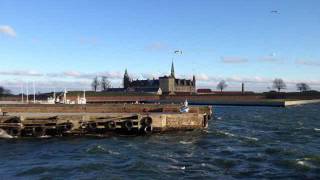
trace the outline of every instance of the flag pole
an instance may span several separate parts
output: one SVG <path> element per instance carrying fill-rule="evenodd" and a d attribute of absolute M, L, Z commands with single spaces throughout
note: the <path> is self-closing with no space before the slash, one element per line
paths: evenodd
<path fill-rule="evenodd" d="M 29 92 L 28 81 L 26 85 L 26 91 L 27 95 L 26 99 L 27 97 L 26 101 L 28 105 L 29 101 Z"/>
<path fill-rule="evenodd" d="M 35 92 L 35 82 L 33 80 L 33 101 L 34 105 L 36 101 Z"/>
<path fill-rule="evenodd" d="M 24 102 L 24 95 L 23 82 L 21 85 L 21 100 L 23 104 Z"/>

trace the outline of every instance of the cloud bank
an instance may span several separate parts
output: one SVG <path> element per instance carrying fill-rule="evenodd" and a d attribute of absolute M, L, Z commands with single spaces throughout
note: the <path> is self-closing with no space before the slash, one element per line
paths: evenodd
<path fill-rule="evenodd" d="M 1 34 L 11 37 L 16 37 L 16 33 L 15 31 L 11 26 L 7 25 L 0 25 L 0 34 Z"/>
<path fill-rule="evenodd" d="M 239 64 L 246 63 L 249 61 L 245 58 L 239 57 L 221 57 L 221 62 L 228 64 Z"/>
<path fill-rule="evenodd" d="M 297 59 L 296 64 L 308 66 L 320 66 L 320 62 L 318 61 L 314 61 L 302 60 L 298 60 Z"/>
<path fill-rule="evenodd" d="M 16 70 L 14 71 L 0 71 L 0 75 L 18 76 L 42 76 L 45 75 L 36 71 L 30 70 Z"/>
<path fill-rule="evenodd" d="M 99 72 L 85 73 L 73 70 L 53 73 L 47 73 L 47 74 L 31 70 L 21 70 L 17 71 L 0 71 L 0 74 L 4 80 L 0 80 L 0 86 L 3 86 L 13 90 L 13 92 L 20 92 L 21 86 L 25 83 L 35 81 L 38 90 L 42 92 L 52 91 L 53 88 L 58 89 L 81 90 L 85 89 L 89 90 L 93 78 L 97 76 L 106 76 L 111 80 L 113 87 L 121 87 L 123 75 L 123 72 L 111 71 Z M 198 88 L 208 88 L 215 89 L 218 82 L 224 80 L 230 85 L 228 90 L 239 90 L 242 82 L 243 82 L 254 91 L 268 91 L 272 85 L 274 78 L 257 76 L 243 76 L 239 75 L 229 76 L 214 76 L 203 73 L 195 74 Z M 283 79 L 288 86 L 288 90 L 291 91 L 295 90 L 295 86 L 297 83 L 304 82 L 310 85 L 313 89 L 320 90 L 320 80 L 318 79 L 299 80 L 287 79 Z M 167 75 L 163 73 L 129 73 L 130 77 L 133 79 L 156 79 L 160 76 Z M 192 79 L 192 74 L 181 75 L 177 74 L 177 78 Z M 6 76 L 9 78 L 4 78 Z"/>

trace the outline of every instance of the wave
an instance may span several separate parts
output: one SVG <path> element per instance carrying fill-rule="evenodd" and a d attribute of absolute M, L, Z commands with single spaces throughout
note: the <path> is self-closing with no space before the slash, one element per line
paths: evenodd
<path fill-rule="evenodd" d="M 179 170 L 185 170 L 186 168 L 186 166 L 179 166 L 169 165 L 169 168 Z"/>
<path fill-rule="evenodd" d="M 39 138 L 43 138 L 44 139 L 53 137 L 48 135 L 42 135 L 44 136 L 40 136 Z"/>
<path fill-rule="evenodd" d="M 116 151 L 110 150 L 105 148 L 100 145 L 95 145 L 86 149 L 86 152 L 90 154 L 101 154 L 99 153 L 103 154 L 104 153 L 114 155 L 118 155 L 122 154 Z"/>
<path fill-rule="evenodd" d="M 258 141 L 259 139 L 255 137 L 247 136 L 243 136 L 235 134 L 229 132 L 221 131 L 215 131 L 219 134 L 221 134 L 229 137 L 233 137 L 247 140 L 254 141 Z"/>
<path fill-rule="evenodd" d="M 1 129 L 0 130 L 0 138 L 6 139 L 10 139 L 14 137 L 10 135 L 5 131 L 6 130 Z"/>
<path fill-rule="evenodd" d="M 120 155 L 120 153 L 115 151 L 110 150 L 106 151 L 110 154 L 115 155 Z"/>
<path fill-rule="evenodd" d="M 303 159 L 298 159 L 296 160 L 296 164 L 305 168 L 311 168 L 309 169 L 316 168 L 316 167 L 311 161 L 313 160 L 310 158 L 301 158 Z"/>
<path fill-rule="evenodd" d="M 96 145 L 92 147 L 90 147 L 85 151 L 88 153 L 92 154 L 103 153 L 107 152 L 107 150 L 101 146 L 100 145 Z"/>
<path fill-rule="evenodd" d="M 242 137 L 248 140 L 254 141 L 258 141 L 259 139 L 254 137 L 244 136 Z"/>
<path fill-rule="evenodd" d="M 188 144 L 192 144 L 192 142 L 183 141 L 179 141 L 180 144 L 184 144 L 184 145 Z"/>
<path fill-rule="evenodd" d="M 226 136 L 232 137 L 236 137 L 237 135 L 227 132 L 223 131 L 217 131 L 218 133 Z"/>

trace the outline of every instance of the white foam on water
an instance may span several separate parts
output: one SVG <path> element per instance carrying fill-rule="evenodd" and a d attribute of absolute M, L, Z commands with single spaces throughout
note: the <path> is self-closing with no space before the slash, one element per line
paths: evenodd
<path fill-rule="evenodd" d="M 184 170 L 187 168 L 184 166 L 179 166 L 169 165 L 169 168 L 173 169 L 177 169 Z"/>
<path fill-rule="evenodd" d="M 305 162 L 300 160 L 299 161 L 298 159 L 297 164 L 302 165 L 304 166 L 305 164 Z"/>
<path fill-rule="evenodd" d="M 203 132 L 207 133 L 211 133 L 213 132 L 206 129 L 204 130 L 203 131 Z"/>
<path fill-rule="evenodd" d="M 93 153 L 100 153 L 107 152 L 105 148 L 100 145 L 96 145 L 92 147 L 89 147 L 86 151 L 86 152 Z"/>
<path fill-rule="evenodd" d="M 301 159 L 297 159 L 296 162 L 298 165 L 309 168 L 315 168 L 315 166 L 310 162 L 308 162 L 312 159 L 308 158 L 303 158 Z"/>
<path fill-rule="evenodd" d="M 108 149 L 108 153 L 114 155 L 120 155 L 120 153 L 115 151 L 109 150 Z"/>
<path fill-rule="evenodd" d="M 320 128 L 314 128 L 315 131 L 320 131 Z"/>
<path fill-rule="evenodd" d="M 228 132 L 220 131 L 220 133 L 221 133 L 228 136 L 232 137 L 236 137 L 236 135 Z"/>
<path fill-rule="evenodd" d="M 40 138 L 50 138 L 52 136 L 44 135 L 42 136 L 38 137 Z"/>
<path fill-rule="evenodd" d="M 218 131 L 218 133 L 220 133 L 230 137 L 234 137 L 238 138 L 243 139 L 254 141 L 258 141 L 259 139 L 254 137 L 246 136 L 242 136 L 227 132 L 223 131 Z"/>
<path fill-rule="evenodd" d="M 193 153 L 189 153 L 184 156 L 188 157 L 193 157 L 194 153 L 192 152 Z"/>
<path fill-rule="evenodd" d="M 10 139 L 14 137 L 10 135 L 5 131 L 6 130 L 1 129 L 0 130 L 0 138 L 6 139 Z"/>
<path fill-rule="evenodd" d="M 184 145 L 188 144 L 192 144 L 192 142 L 183 141 L 179 141 L 180 144 L 184 144 Z"/>
<path fill-rule="evenodd" d="M 167 159 L 174 163 L 179 163 L 179 161 L 173 158 L 169 157 Z"/>
<path fill-rule="evenodd" d="M 243 137 L 243 138 L 254 141 L 258 141 L 259 139 L 254 137 L 244 136 Z"/>

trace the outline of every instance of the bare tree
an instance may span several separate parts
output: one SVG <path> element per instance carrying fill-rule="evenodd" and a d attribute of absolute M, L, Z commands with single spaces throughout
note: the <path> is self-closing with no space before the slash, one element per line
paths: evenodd
<path fill-rule="evenodd" d="M 101 82 L 100 85 L 102 90 L 104 91 L 110 88 L 111 88 L 111 82 L 106 76 L 102 76 L 101 78 Z"/>
<path fill-rule="evenodd" d="M 297 85 L 296 83 L 297 90 L 301 92 L 308 91 L 311 89 L 309 85 L 305 83 L 298 83 Z"/>
<path fill-rule="evenodd" d="M 282 79 L 278 78 L 276 78 L 273 82 L 273 88 L 278 90 L 279 93 L 281 90 L 282 89 L 286 89 L 286 85 L 284 81 Z"/>
<path fill-rule="evenodd" d="M 227 81 L 222 80 L 218 83 L 217 88 L 217 89 L 221 91 L 221 92 L 228 86 L 226 82 Z"/>
<path fill-rule="evenodd" d="M 10 90 L 6 89 L 5 88 L 0 86 L 0 96 L 7 95 L 11 94 Z"/>
<path fill-rule="evenodd" d="M 91 84 L 92 88 L 96 93 L 100 84 L 98 77 L 96 76 L 93 80 Z"/>

